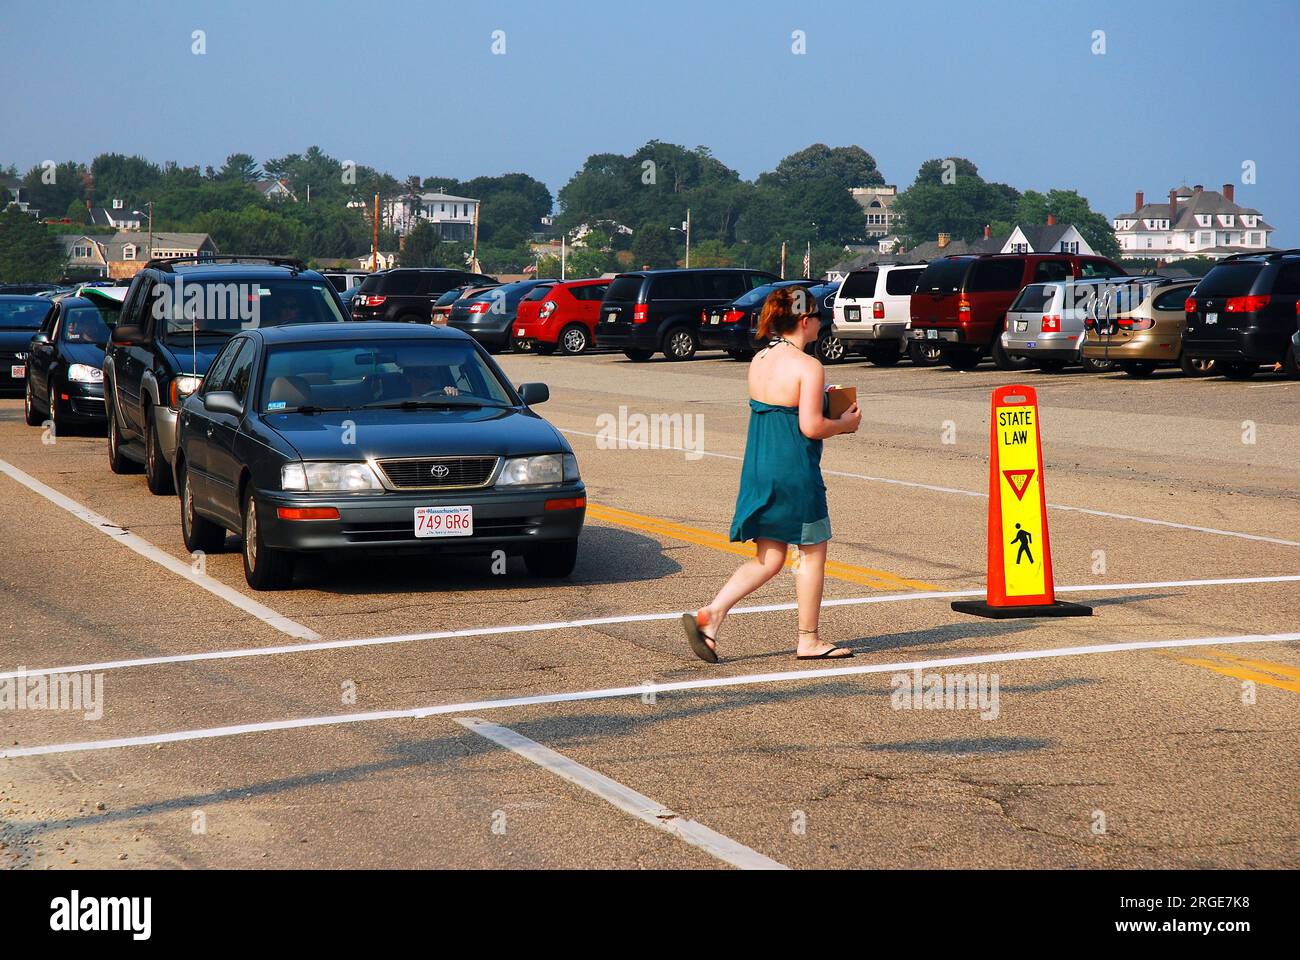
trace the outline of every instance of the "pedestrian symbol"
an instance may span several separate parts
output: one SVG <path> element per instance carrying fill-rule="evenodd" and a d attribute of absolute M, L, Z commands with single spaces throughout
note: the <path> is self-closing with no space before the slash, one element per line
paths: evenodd
<path fill-rule="evenodd" d="M 1019 544 L 1015 560 L 1017 566 L 1020 564 L 1022 556 L 1027 557 L 1029 564 L 1033 564 L 1034 560 L 1030 547 L 1033 537 L 1028 531 L 1023 529 L 1019 523 L 1014 524 L 1018 533 L 1011 539 L 1010 544 L 1014 545 Z"/>

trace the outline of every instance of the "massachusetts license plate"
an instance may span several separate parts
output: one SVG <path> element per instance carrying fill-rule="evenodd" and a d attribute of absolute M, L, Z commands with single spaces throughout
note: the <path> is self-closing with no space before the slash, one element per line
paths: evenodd
<path fill-rule="evenodd" d="M 516 332 L 516 337 L 524 337 L 525 333 L 524 328 L 518 328 Z"/>
<path fill-rule="evenodd" d="M 25 365 L 11 365 L 10 374 L 13 379 L 20 379 L 25 378 L 26 369 Z"/>
<path fill-rule="evenodd" d="M 1217 312 L 1206 312 L 1205 319 L 1206 324 L 1217 324 L 1218 320 Z"/>
<path fill-rule="evenodd" d="M 860 321 L 860 308 L 856 306 L 849 306 L 845 308 L 845 317 L 847 321 Z"/>
<path fill-rule="evenodd" d="M 715 313 L 710 315 L 710 325 L 719 325 L 721 322 L 721 316 Z"/>
<path fill-rule="evenodd" d="M 471 536 L 473 532 L 473 523 L 472 506 L 414 507 L 414 531 L 417 538 L 433 538 Z"/>
<path fill-rule="evenodd" d="M 1022 332 L 1027 331 L 1028 321 L 1018 320 L 1014 322 L 1014 330 L 1017 332 Z"/>
<path fill-rule="evenodd" d="M 926 339 L 935 340 L 939 338 L 939 331 L 935 329 L 927 329 L 925 332 Z"/>

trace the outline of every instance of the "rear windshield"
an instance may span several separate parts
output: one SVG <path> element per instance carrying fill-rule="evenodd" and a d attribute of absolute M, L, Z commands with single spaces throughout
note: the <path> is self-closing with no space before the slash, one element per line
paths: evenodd
<path fill-rule="evenodd" d="M 1213 297 L 1243 296 L 1250 294 L 1255 281 L 1263 268 L 1263 264 L 1249 260 L 1216 265 L 1196 286 L 1196 298 Z"/>
<path fill-rule="evenodd" d="M 0 327 L 11 329 L 39 329 L 52 306 L 49 301 L 40 300 L 30 301 L 0 301 Z"/>
<path fill-rule="evenodd" d="M 438 298 L 434 306 L 444 306 L 449 305 L 456 301 L 464 292 L 466 288 L 458 287 L 448 291 Z"/>
<path fill-rule="evenodd" d="M 1025 287 L 1010 307 L 1009 312 L 1037 313 L 1047 310 L 1053 299 L 1056 288 L 1045 284 L 1032 284 Z"/>
<path fill-rule="evenodd" d="M 854 271 L 848 274 L 840 288 L 839 294 L 840 298 L 869 298 L 874 296 L 878 273 L 875 269 L 865 271 Z"/>
<path fill-rule="evenodd" d="M 544 299 L 548 293 L 552 290 L 553 285 L 540 285 L 536 287 L 523 298 L 524 301 L 535 301 Z"/>
<path fill-rule="evenodd" d="M 190 338 L 191 334 L 204 337 L 219 336 L 229 337 L 244 329 L 299 323 L 341 321 L 345 319 L 336 302 L 334 290 L 327 281 L 247 281 L 187 280 L 183 282 L 157 283 L 152 292 L 152 302 L 146 306 L 155 318 L 165 321 L 165 336 L 170 340 Z"/>
<path fill-rule="evenodd" d="M 632 276 L 622 276 L 614 278 L 610 284 L 604 299 L 608 301 L 637 301 L 645 277 L 638 275 Z"/>
<path fill-rule="evenodd" d="M 916 291 L 934 294 L 949 294 L 958 292 L 967 272 L 972 264 L 969 260 L 939 260 L 929 263 L 917 283 Z"/>

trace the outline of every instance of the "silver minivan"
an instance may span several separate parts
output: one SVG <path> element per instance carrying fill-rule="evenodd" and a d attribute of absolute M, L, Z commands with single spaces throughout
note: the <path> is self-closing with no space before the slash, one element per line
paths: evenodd
<path fill-rule="evenodd" d="M 1073 364 L 1082 364 L 1085 369 L 1096 370 L 1107 369 L 1113 365 L 1105 361 L 1084 359 L 1080 353 L 1086 336 L 1086 320 L 1097 307 L 1107 288 L 1115 283 L 1114 279 L 1089 278 L 1073 280 L 1032 283 L 1023 288 L 1007 312 L 1005 329 L 1001 336 L 1002 347 L 1010 356 L 1029 359 L 1042 370 L 1055 371 Z"/>

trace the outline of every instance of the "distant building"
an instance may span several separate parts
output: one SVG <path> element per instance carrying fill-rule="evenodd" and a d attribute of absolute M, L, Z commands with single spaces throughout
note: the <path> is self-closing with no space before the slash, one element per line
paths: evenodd
<path fill-rule="evenodd" d="M 899 250 L 899 237 L 881 238 L 878 251 L 868 251 L 833 267 L 825 274 L 828 280 L 840 280 L 851 271 L 883 258 L 896 262 L 914 263 L 949 256 L 1009 253 L 1071 253 L 1081 255 L 1097 255 L 1073 224 L 1056 224 L 1049 214 L 1049 224 L 1036 226 L 1016 225 L 1008 235 L 994 237 L 987 226 L 981 239 L 971 242 L 953 238 L 947 233 L 940 233 L 936 240 L 923 242 L 910 249 Z"/>
<path fill-rule="evenodd" d="M 849 188 L 851 195 L 863 210 L 866 220 L 867 236 L 873 238 L 884 237 L 894 232 L 901 219 L 901 215 L 894 210 L 894 204 L 897 198 L 897 187 L 892 185 Z"/>
<path fill-rule="evenodd" d="M 1226 183 L 1220 192 L 1206 190 L 1199 184 L 1189 188 L 1185 185 L 1169 191 L 1167 203 L 1146 203 L 1143 191 L 1136 191 L 1133 211 L 1114 217 L 1113 227 L 1121 248 L 1121 257 L 1127 259 L 1180 259 L 1188 257 L 1219 259 L 1228 255 L 1269 249 L 1270 234 L 1276 228 L 1264 221 L 1260 211 L 1236 204 L 1234 184 Z"/>
<path fill-rule="evenodd" d="M 120 279 L 133 277 L 149 259 L 167 259 L 204 254 L 217 254 L 217 248 L 207 233 L 156 233 L 152 235 L 152 247 L 150 234 L 123 230 L 113 235 L 105 244 L 109 279 Z"/>
<path fill-rule="evenodd" d="M 478 214 L 479 200 L 442 193 L 430 193 L 410 194 L 383 202 L 382 209 L 382 221 L 385 228 L 392 230 L 400 236 L 405 236 L 422 220 L 432 223 L 441 239 L 458 242 L 472 241 Z"/>
<path fill-rule="evenodd" d="M 297 197 L 289 187 L 287 180 L 279 179 L 271 179 L 269 180 L 258 180 L 253 183 L 254 188 L 267 200 L 279 200 L 296 201 Z"/>
<path fill-rule="evenodd" d="M 128 210 L 121 199 L 113 199 L 109 208 L 93 208 L 89 211 L 92 223 L 97 226 L 114 228 L 120 230 L 141 230 L 147 228 L 149 219 L 148 214 L 138 210 Z"/>
<path fill-rule="evenodd" d="M 108 277 L 109 271 L 107 252 L 106 237 L 95 237 L 83 234 L 65 234 L 58 237 L 67 259 L 66 271 L 69 276 L 86 277 L 84 276 Z"/>
<path fill-rule="evenodd" d="M 27 190 L 20 185 L 19 181 L 6 178 L 0 185 L 0 208 L 0 212 L 11 207 L 16 207 L 23 212 L 27 213 L 36 218 L 40 217 L 40 210 L 31 207 L 27 197 Z"/>

